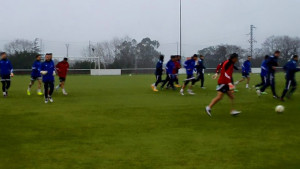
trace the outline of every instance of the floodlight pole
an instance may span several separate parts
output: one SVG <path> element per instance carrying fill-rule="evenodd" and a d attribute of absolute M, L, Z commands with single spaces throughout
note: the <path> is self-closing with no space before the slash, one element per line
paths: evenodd
<path fill-rule="evenodd" d="M 256 43 L 256 40 L 254 38 L 254 29 L 257 28 L 253 25 L 250 25 L 250 41 L 249 39 L 250 47 L 250 56 L 253 57 L 253 56 L 254 48 L 253 50 L 254 46 L 254 43 Z"/>
<path fill-rule="evenodd" d="M 66 56 L 68 59 L 69 55 L 69 44 L 66 44 L 66 48 L 67 52 Z"/>
<path fill-rule="evenodd" d="M 182 1 L 180 0 L 180 57 L 182 54 Z"/>

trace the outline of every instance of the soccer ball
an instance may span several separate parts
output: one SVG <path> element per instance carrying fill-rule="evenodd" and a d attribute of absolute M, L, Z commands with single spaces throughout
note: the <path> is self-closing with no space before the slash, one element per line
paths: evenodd
<path fill-rule="evenodd" d="M 285 106 L 279 105 L 277 106 L 276 106 L 275 110 L 277 113 L 281 113 L 284 112 L 285 108 L 283 107 Z"/>

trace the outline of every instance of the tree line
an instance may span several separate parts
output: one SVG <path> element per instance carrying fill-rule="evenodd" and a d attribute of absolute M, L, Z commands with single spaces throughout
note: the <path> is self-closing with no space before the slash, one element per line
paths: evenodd
<path fill-rule="evenodd" d="M 122 38 L 116 38 L 110 41 L 98 42 L 85 47 L 82 52 L 82 57 L 99 57 L 101 64 L 101 68 L 117 69 L 136 68 L 153 68 L 161 52 L 159 50 L 160 44 L 157 40 L 153 40 L 147 37 L 138 42 L 138 41 L 129 37 Z M 300 50 L 300 37 L 280 36 L 270 36 L 262 44 L 260 48 L 256 48 L 254 51 L 252 63 L 254 67 L 259 67 L 265 55 L 270 55 L 277 50 L 281 51 L 282 55 L 280 61 L 281 65 L 288 61 L 293 54 L 297 54 Z M 41 52 L 38 40 L 39 39 L 29 40 L 18 39 L 8 43 L 4 47 L 4 51 L 8 53 L 10 59 L 15 69 L 30 69 L 36 55 Z M 211 46 L 198 50 L 198 55 L 204 55 L 206 67 L 214 68 L 218 64 L 223 61 L 226 60 L 228 55 L 234 52 L 240 54 L 240 63 L 244 61 L 249 54 L 249 50 L 237 45 L 221 44 L 222 45 Z M 97 68 L 95 60 L 85 59 L 87 60 L 74 61 L 70 64 L 72 69 L 86 69 Z"/>

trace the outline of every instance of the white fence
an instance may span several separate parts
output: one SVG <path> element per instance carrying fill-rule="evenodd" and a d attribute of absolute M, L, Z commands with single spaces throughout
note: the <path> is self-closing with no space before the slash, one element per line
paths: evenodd
<path fill-rule="evenodd" d="M 95 76 L 108 75 L 121 75 L 121 69 L 91 69 L 91 75 Z"/>
<path fill-rule="evenodd" d="M 155 68 L 139 68 L 137 69 L 71 69 L 69 70 L 69 74 L 89 74 L 95 76 L 117 75 L 132 74 L 154 74 L 155 70 Z M 31 73 L 31 69 L 16 69 L 15 72 L 16 74 L 23 75 L 27 75 Z M 252 73 L 257 74 L 261 72 L 261 68 L 252 68 Z M 216 69 L 214 68 L 209 68 L 205 70 L 205 73 L 214 73 Z M 183 68 L 179 70 L 179 74 L 186 74 L 186 70 Z M 241 71 L 240 69 L 239 71 L 235 71 L 236 73 Z M 282 69 L 278 68 L 278 72 L 279 71 Z"/>

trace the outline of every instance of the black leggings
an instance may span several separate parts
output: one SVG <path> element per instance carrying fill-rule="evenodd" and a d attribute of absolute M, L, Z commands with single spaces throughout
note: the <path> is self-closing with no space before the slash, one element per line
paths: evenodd
<path fill-rule="evenodd" d="M 265 85 L 260 89 L 262 93 L 263 92 L 266 90 L 266 87 L 267 89 L 270 85 L 271 87 L 271 91 L 272 89 L 273 96 L 277 96 L 275 88 L 275 74 L 273 73 L 269 73 L 267 77 L 267 80 Z"/>
<path fill-rule="evenodd" d="M 54 89 L 54 82 L 52 81 L 46 81 L 48 82 L 44 82 L 44 90 L 45 98 L 51 97 L 53 93 Z M 50 87 L 50 91 L 49 89 Z"/>
<path fill-rule="evenodd" d="M 204 74 L 203 73 L 199 73 L 197 76 L 196 82 L 200 81 L 201 79 L 201 87 L 204 87 Z"/>
<path fill-rule="evenodd" d="M 4 92 L 8 92 L 6 91 L 10 88 L 11 82 L 10 81 L 1 81 L 2 85 L 2 91 Z"/>
<path fill-rule="evenodd" d="M 188 75 L 186 80 L 183 82 L 185 82 L 184 85 L 186 86 L 191 82 L 193 86 L 196 82 L 196 79 L 192 76 L 194 75 Z"/>
<path fill-rule="evenodd" d="M 267 77 L 265 76 L 261 76 L 261 80 L 262 82 L 261 83 L 256 85 L 255 87 L 260 87 L 265 85 L 267 81 Z"/>
<path fill-rule="evenodd" d="M 157 87 L 159 83 L 163 83 L 164 81 L 162 79 L 162 75 L 156 75 L 156 80 L 155 87 Z"/>
<path fill-rule="evenodd" d="M 293 78 L 291 79 L 287 79 L 286 82 L 286 86 L 282 94 L 281 98 L 284 98 L 287 94 L 289 98 L 295 91 L 297 87 L 297 83 L 295 79 Z"/>

